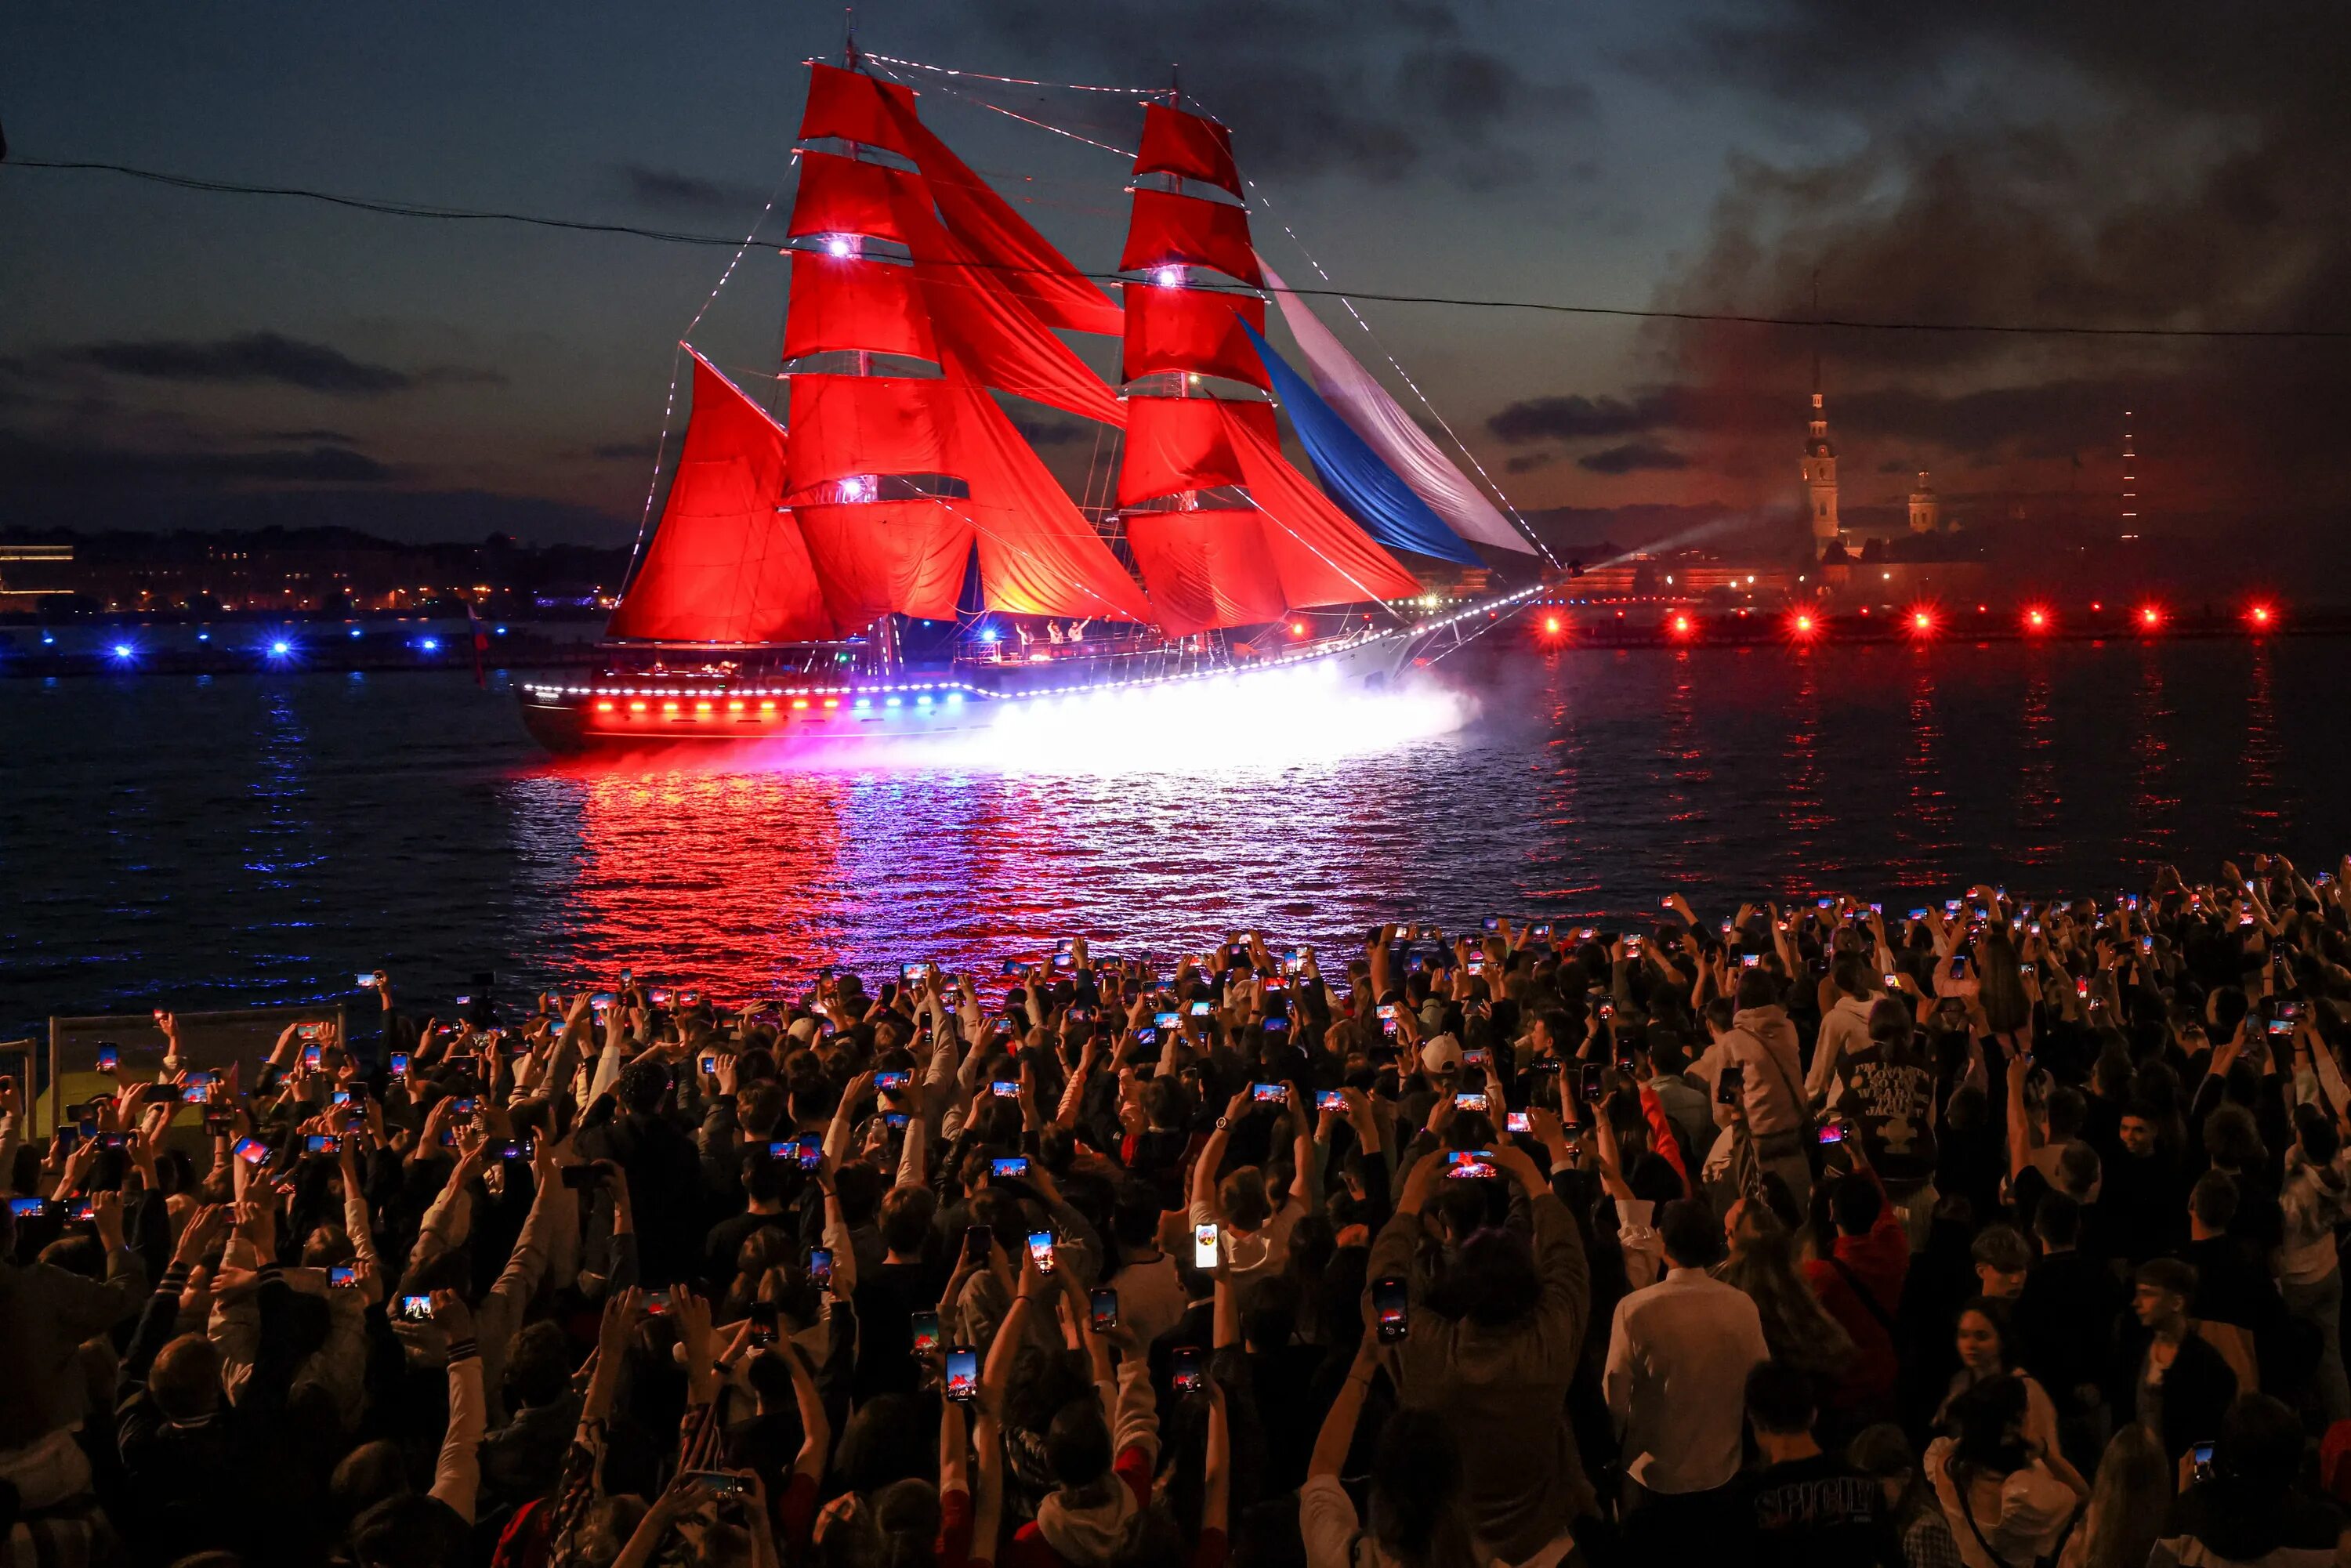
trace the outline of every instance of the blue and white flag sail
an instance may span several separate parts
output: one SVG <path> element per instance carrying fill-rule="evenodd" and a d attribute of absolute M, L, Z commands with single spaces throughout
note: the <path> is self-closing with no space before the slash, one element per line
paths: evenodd
<path fill-rule="evenodd" d="M 1311 380 L 1332 413 L 1454 533 L 1463 538 L 1501 549 L 1532 554 L 1534 546 L 1507 520 L 1479 486 L 1441 453 L 1426 434 L 1323 326 L 1302 299 L 1291 292 L 1259 255 L 1262 275 L 1305 359 Z M 1457 554 L 1424 551 L 1459 560 Z"/>

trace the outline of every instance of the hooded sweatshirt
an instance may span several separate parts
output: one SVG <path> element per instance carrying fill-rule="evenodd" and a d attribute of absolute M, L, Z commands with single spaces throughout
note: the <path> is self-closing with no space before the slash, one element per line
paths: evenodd
<path fill-rule="evenodd" d="M 1803 1084 L 1806 1096 L 1816 1105 L 1825 1101 L 1835 1083 L 1837 1063 L 1848 1053 L 1865 1048 L 1870 1042 L 1867 1021 L 1874 1004 L 1870 998 L 1841 996 L 1822 1019 L 1815 1043 L 1813 1057 Z"/>
<path fill-rule="evenodd" d="M 1101 1568 L 1122 1552 L 1131 1521 L 1147 1504 L 1157 1457 L 1155 1398 L 1146 1357 L 1129 1357 L 1119 1368 L 1116 1385 L 1096 1385 L 1112 1432 L 1115 1457 L 1111 1474 L 1085 1488 L 1053 1491 L 1040 1503 L 1035 1520 L 1019 1527 L 1003 1558 L 1004 1568 Z"/>
<path fill-rule="evenodd" d="M 2283 1237 L 2278 1254 L 2278 1270 L 2282 1282 L 2299 1285 L 2318 1283 L 2338 1268 L 2334 1228 L 2351 1214 L 2351 1179 L 2346 1179 L 2346 1165 L 2351 1165 L 2351 1149 L 2340 1154 L 2335 1161 L 2323 1166 L 2310 1162 L 2299 1145 L 2288 1149 L 2280 1201 L 2283 1222 Z"/>

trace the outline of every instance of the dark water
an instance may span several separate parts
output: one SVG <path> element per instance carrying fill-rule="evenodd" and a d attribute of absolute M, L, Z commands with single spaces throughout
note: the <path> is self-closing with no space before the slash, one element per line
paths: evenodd
<path fill-rule="evenodd" d="M 1890 904 L 1997 879 L 2017 891 L 2115 887 L 2168 860 L 2203 877 L 2220 857 L 2280 846 L 2313 866 L 2351 846 L 2342 780 L 2351 752 L 2339 705 L 2351 640 L 2190 643 L 1506 653 L 1473 669 L 1484 714 L 1466 731 L 1376 754 L 1269 767 L 1224 760 L 1289 727 L 1281 712 L 1249 710 L 1178 733 L 1119 716 L 1078 719 L 1134 768 L 1074 774 L 952 768 L 838 774 L 576 770 L 549 764 L 522 735 L 507 691 L 478 692 L 465 676 L 300 674 L 0 683 L 0 1038 L 48 1014 L 296 1000 L 347 992 L 350 973 L 383 965 L 419 999 L 448 995 L 486 967 L 509 987 L 605 977 L 620 963 L 737 996 L 764 995 L 828 961 L 878 967 L 926 956 L 986 967 L 1081 927 L 1104 950 L 1177 952 L 1228 926 L 1259 925 L 1287 940 L 1353 941 L 1375 920 L 1418 916 L 1467 926 L 1486 914 L 1628 915 L 1678 889 L 1712 914 L 1741 895 L 1847 890 Z"/>

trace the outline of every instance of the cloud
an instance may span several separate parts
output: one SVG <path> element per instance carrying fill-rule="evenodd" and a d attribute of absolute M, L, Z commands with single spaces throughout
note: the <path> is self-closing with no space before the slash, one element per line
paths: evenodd
<path fill-rule="evenodd" d="M 257 451 L 201 451 L 155 452 L 98 444 L 55 441 L 0 431 L 0 481 L 28 486 L 84 486 L 122 489 L 152 485 L 225 485 L 242 483 L 326 483 L 348 485 L 381 485 L 395 477 L 395 470 L 360 453 L 332 444 Z"/>
<path fill-rule="evenodd" d="M 345 445 L 356 444 L 358 438 L 341 431 L 326 428 L 308 428 L 304 429 L 259 431 L 253 433 L 253 440 L 300 443 L 324 443 Z"/>
<path fill-rule="evenodd" d="M 1529 473 L 1552 465 L 1559 460 L 1559 455 L 1552 452 L 1540 451 L 1512 455 L 1503 465 L 1507 473 L 1516 475 Z"/>
<path fill-rule="evenodd" d="M 625 162 L 612 168 L 612 177 L 624 197 L 648 209 L 678 214 L 695 214 L 733 217 L 757 213 L 771 193 L 747 183 L 707 178 L 678 171 Z"/>
<path fill-rule="evenodd" d="M 1673 418 L 1673 400 L 1668 393 L 1651 392 L 1629 400 L 1614 396 L 1592 397 L 1581 394 L 1555 395 L 1521 400 L 1509 404 L 1487 420 L 1488 431 L 1505 443 L 1521 444 L 1548 439 L 1571 440 L 1586 437 L 1624 435 L 1656 428 Z"/>
<path fill-rule="evenodd" d="M 1577 458 L 1578 466 L 1594 473 L 1613 476 L 1645 470 L 1679 470 L 1690 466 L 1690 460 L 1682 454 L 1655 443 L 1634 442 L 1605 449 Z"/>
<path fill-rule="evenodd" d="M 61 350 L 54 356 L 62 362 L 87 365 L 113 373 L 175 382 L 222 384 L 276 384 L 336 396 L 375 397 L 432 384 L 504 384 L 504 376 L 492 371 L 443 365 L 414 372 L 356 360 L 329 345 L 293 339 L 270 331 L 256 331 L 209 340 L 155 339 L 103 341 Z"/>
<path fill-rule="evenodd" d="M 660 444 L 657 440 L 649 437 L 595 444 L 585 449 L 587 457 L 600 461 L 650 462 L 659 455 Z"/>

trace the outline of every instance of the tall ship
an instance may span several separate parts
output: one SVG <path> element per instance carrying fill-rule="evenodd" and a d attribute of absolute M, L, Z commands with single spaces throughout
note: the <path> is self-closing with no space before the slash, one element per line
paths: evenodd
<path fill-rule="evenodd" d="M 522 715 L 535 737 L 558 752 L 752 742 L 789 748 L 970 730 L 1035 702 L 1288 671 L 1374 691 L 1477 635 L 1543 589 L 1536 545 L 1439 448 L 1259 256 L 1228 127 L 1168 100 L 1142 100 L 1125 240 L 1110 292 L 1087 277 L 922 121 L 914 89 L 880 76 L 852 49 L 846 67 L 812 60 L 785 248 L 790 272 L 774 411 L 690 343 L 690 415 L 656 527 L 639 552 L 592 666 L 520 683 Z M 1097 452 L 1081 499 L 1063 488 L 1000 397 L 1088 422 Z M 1468 600 L 1427 593 L 1429 561 L 1501 584 Z M 1118 338 L 1117 385 L 1090 369 L 1063 334 Z M 1296 370 L 1267 340 L 1269 300 L 1279 307 L 1308 368 Z M 1285 415 L 1320 484 L 1283 455 L 1278 415 Z"/>

